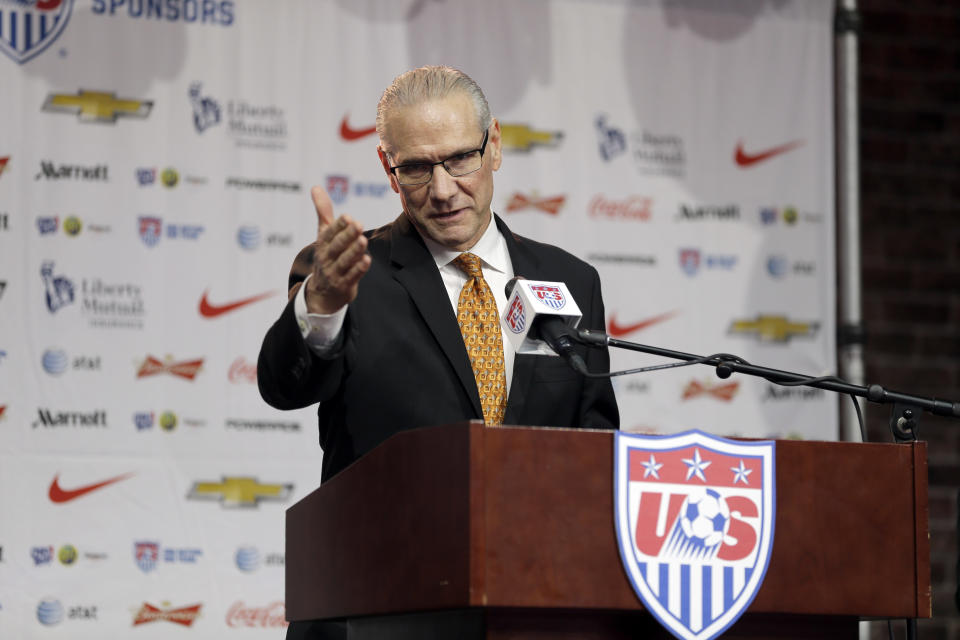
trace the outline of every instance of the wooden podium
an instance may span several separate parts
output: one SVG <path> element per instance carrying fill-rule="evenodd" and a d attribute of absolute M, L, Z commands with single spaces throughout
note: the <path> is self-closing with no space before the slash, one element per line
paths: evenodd
<path fill-rule="evenodd" d="M 392 638 L 513 638 L 673 638 L 642 606 L 622 568 L 614 527 L 613 432 L 521 427 L 488 428 L 474 422 L 400 432 L 287 510 L 286 524 L 286 613 L 290 621 L 324 620 L 321 637 L 357 640 Z M 926 443 L 890 444 L 778 441 L 776 448 L 776 516 L 774 544 L 765 580 L 748 610 L 723 638 L 854 638 L 861 618 L 914 618 L 931 616 L 927 496 Z"/>

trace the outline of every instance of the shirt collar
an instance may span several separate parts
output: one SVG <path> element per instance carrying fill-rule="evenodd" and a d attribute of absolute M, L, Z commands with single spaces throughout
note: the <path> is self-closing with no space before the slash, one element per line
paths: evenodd
<path fill-rule="evenodd" d="M 509 256 L 505 241 L 497 225 L 492 213 L 487 228 L 477 242 L 471 247 L 467 251 L 477 256 L 488 266 L 505 274 L 509 268 Z M 420 233 L 420 234 L 437 265 L 439 269 L 444 267 L 464 252 L 447 248 Z"/>

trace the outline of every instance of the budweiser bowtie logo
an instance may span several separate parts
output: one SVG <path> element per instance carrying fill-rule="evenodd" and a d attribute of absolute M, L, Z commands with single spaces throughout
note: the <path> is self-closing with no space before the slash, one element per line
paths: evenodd
<path fill-rule="evenodd" d="M 283 601 L 275 601 L 263 607 L 245 606 L 244 601 L 236 601 L 229 609 L 226 616 L 226 622 L 229 627 L 284 627 L 289 626 L 285 619 L 285 609 Z"/>
<path fill-rule="evenodd" d="M 162 609 L 148 603 L 144 602 L 134 618 L 133 623 L 134 626 L 156 621 L 163 620 L 184 626 L 190 627 L 199 615 L 202 604 L 196 604 L 178 608 Z"/>
<path fill-rule="evenodd" d="M 538 209 L 552 215 L 557 215 L 565 202 L 566 196 L 562 195 L 544 198 L 530 197 L 518 192 L 513 194 L 506 207 L 506 212 L 514 212 L 529 208 Z"/>
<path fill-rule="evenodd" d="M 682 398 L 685 400 L 702 395 L 707 395 L 727 402 L 731 401 L 737 392 L 739 386 L 739 382 L 733 382 L 717 385 L 706 384 L 693 380 L 685 387 Z"/>
<path fill-rule="evenodd" d="M 202 367 L 204 359 L 203 358 L 186 361 L 175 362 L 168 356 L 166 361 L 162 361 L 150 355 L 148 355 L 139 368 L 137 372 L 137 378 L 140 378 L 165 373 L 190 380 L 194 379 Z"/>

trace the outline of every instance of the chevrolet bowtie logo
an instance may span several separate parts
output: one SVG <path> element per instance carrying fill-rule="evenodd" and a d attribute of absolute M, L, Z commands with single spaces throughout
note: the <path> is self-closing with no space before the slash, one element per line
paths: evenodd
<path fill-rule="evenodd" d="M 223 476 L 221 482 L 195 482 L 187 497 L 188 499 L 207 500 L 219 501 L 224 508 L 256 508 L 261 500 L 284 501 L 288 499 L 293 489 L 293 484 L 263 484 L 258 482 L 256 478 L 248 477 L 231 477 Z"/>
<path fill-rule="evenodd" d="M 146 118 L 151 111 L 153 102 L 130 99 L 118 99 L 114 93 L 81 90 L 76 95 L 64 94 L 49 94 L 42 108 L 43 111 L 76 114 L 82 122 L 115 122 L 119 116 L 129 117 Z"/>
<path fill-rule="evenodd" d="M 758 315 L 755 320 L 734 320 L 729 329 L 730 333 L 754 334 L 762 341 L 785 343 L 794 337 L 814 337 L 820 325 L 815 322 L 798 322 L 790 321 L 787 317 L 778 315 Z"/>
<path fill-rule="evenodd" d="M 562 132 L 540 131 L 534 130 L 530 126 L 522 124 L 501 124 L 501 139 L 504 150 L 529 152 L 533 146 L 557 146 L 563 138 Z"/>

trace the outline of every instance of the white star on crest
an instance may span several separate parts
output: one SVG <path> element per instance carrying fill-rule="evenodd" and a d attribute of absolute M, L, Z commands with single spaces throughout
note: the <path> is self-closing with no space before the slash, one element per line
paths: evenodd
<path fill-rule="evenodd" d="M 703 472 L 712 462 L 710 461 L 702 460 L 698 449 L 695 449 L 693 459 L 682 459 L 683 462 L 688 465 L 686 480 L 690 480 L 691 477 L 695 475 L 704 482 L 706 482 Z"/>
<path fill-rule="evenodd" d="M 750 484 L 747 477 L 754 471 L 745 467 L 743 460 L 740 460 L 739 467 L 731 467 L 730 470 L 734 472 L 734 484 L 735 484 L 741 481 L 745 484 Z"/>
<path fill-rule="evenodd" d="M 663 463 L 657 463 L 652 453 L 648 462 L 641 462 L 641 464 L 645 469 L 643 478 L 646 478 L 652 475 L 655 479 L 659 479 L 658 470 L 663 467 Z"/>

